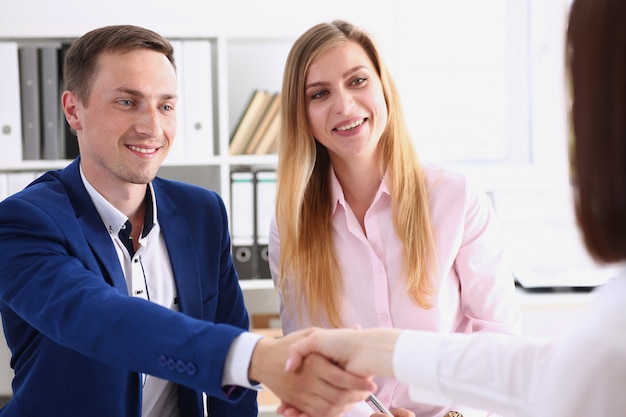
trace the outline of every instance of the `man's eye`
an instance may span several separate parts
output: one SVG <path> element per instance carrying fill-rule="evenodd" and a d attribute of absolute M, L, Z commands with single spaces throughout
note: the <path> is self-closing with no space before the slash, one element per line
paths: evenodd
<path fill-rule="evenodd" d="M 124 106 L 131 106 L 133 104 L 132 101 L 133 100 L 124 99 L 126 100 L 119 100 L 118 103 Z"/>

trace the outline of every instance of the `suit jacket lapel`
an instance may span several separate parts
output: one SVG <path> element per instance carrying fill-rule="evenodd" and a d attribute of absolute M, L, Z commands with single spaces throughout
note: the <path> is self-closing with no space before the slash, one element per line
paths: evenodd
<path fill-rule="evenodd" d="M 60 178 L 62 182 L 74 208 L 78 223 L 81 227 L 93 253 L 98 262 L 106 280 L 123 294 L 128 294 L 127 285 L 112 242 L 107 232 L 100 216 L 92 202 L 82 182 L 79 170 L 79 158 L 78 158 L 60 173 Z"/>
<path fill-rule="evenodd" d="M 191 237 L 190 226 L 185 217 L 181 215 L 176 205 L 158 186 L 153 183 L 157 205 L 157 216 L 167 247 L 176 285 L 180 311 L 195 318 L 202 318 L 202 301 L 197 258 L 196 248 Z"/>

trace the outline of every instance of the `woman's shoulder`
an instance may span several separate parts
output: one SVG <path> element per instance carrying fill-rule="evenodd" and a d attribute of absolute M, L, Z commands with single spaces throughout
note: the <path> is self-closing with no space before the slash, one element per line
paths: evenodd
<path fill-rule="evenodd" d="M 467 179 L 465 175 L 444 166 L 428 162 L 426 163 L 422 163 L 422 168 L 423 168 L 427 185 L 432 190 L 442 188 L 448 189 L 453 188 L 453 191 L 458 191 L 467 187 Z"/>
<path fill-rule="evenodd" d="M 486 190 L 478 182 L 467 175 L 444 166 L 431 163 L 423 163 L 422 165 L 425 175 L 430 200 L 444 202 L 447 204 L 456 203 L 461 204 L 466 207 L 473 207 L 477 205 L 481 205 L 488 200 Z"/>

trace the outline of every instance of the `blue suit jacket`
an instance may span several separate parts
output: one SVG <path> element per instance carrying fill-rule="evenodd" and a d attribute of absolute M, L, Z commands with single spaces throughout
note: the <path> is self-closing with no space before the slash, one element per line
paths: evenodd
<path fill-rule="evenodd" d="M 46 173 L 23 191 L 0 203 L 0 306 L 5 334 L 12 356 L 11 364 L 14 369 L 13 398 L 0 412 L 0 416 L 61 417 L 139 417 L 141 413 L 141 372 L 180 383 L 179 401 L 183 417 L 203 417 L 201 392 L 208 393 L 210 417 L 257 416 L 256 392 L 238 387 L 228 398 L 223 392 L 221 382 L 226 355 L 232 340 L 248 327 L 249 321 L 231 256 L 227 217 L 222 200 L 216 193 L 194 186 L 157 178 L 153 182 L 157 203 L 158 219 L 170 254 L 181 314 L 144 300 L 128 296 L 125 280 L 111 239 L 82 183 L 77 159 L 63 170 Z"/>

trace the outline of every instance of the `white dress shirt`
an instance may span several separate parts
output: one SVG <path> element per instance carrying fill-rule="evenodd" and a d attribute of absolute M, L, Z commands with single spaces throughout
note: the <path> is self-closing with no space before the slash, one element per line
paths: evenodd
<path fill-rule="evenodd" d="M 622 274 L 594 292 L 592 303 L 581 320 L 570 332 L 552 340 L 540 339 L 527 339 L 499 334 L 477 334 L 465 335 L 407 331 L 402 333 L 395 348 L 393 362 L 394 372 L 398 380 L 411 386 L 410 394 L 413 399 L 443 405 L 455 402 L 492 410 L 508 417 L 609 417 L 626 415 L 626 314 L 623 309 L 626 304 L 626 273 Z"/>

